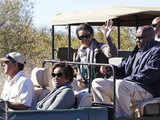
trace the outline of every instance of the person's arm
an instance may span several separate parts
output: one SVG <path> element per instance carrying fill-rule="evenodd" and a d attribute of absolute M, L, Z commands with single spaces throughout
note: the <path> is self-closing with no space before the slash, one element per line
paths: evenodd
<path fill-rule="evenodd" d="M 107 43 L 101 47 L 102 50 L 104 54 L 108 57 L 118 56 L 117 55 L 117 49 L 115 45 L 112 40 L 111 36 L 110 35 L 112 31 L 113 27 L 112 24 L 113 26 L 113 21 L 112 20 L 108 20 L 106 23 L 106 26 L 104 28 L 104 36 L 107 41 Z"/>
<path fill-rule="evenodd" d="M 115 74 L 115 78 L 117 79 L 121 79 L 125 77 L 126 77 L 125 68 L 126 63 L 128 60 L 128 58 L 125 59 L 124 58 L 119 66 L 117 66 L 113 65 Z M 105 66 L 101 66 L 100 71 L 101 73 L 105 75 L 106 78 L 111 77 L 109 76 L 113 75 L 111 67 Z"/>
<path fill-rule="evenodd" d="M 26 110 L 30 108 L 30 107 L 27 106 L 23 104 L 20 104 L 7 101 L 7 103 L 8 107 L 14 110 Z"/>
<path fill-rule="evenodd" d="M 63 89 L 56 97 L 53 101 L 51 105 L 49 106 L 48 110 L 59 109 L 65 109 L 74 107 L 75 101 L 75 99 L 73 91 L 71 89 L 67 88 L 68 89 Z"/>

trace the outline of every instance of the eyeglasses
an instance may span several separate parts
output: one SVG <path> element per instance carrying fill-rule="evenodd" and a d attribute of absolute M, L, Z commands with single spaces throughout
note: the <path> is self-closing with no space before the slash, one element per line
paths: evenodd
<path fill-rule="evenodd" d="M 86 38 L 86 39 L 90 38 L 90 34 L 86 34 L 86 35 L 79 36 L 79 39 L 82 40 Z"/>
<path fill-rule="evenodd" d="M 56 73 L 58 74 L 52 73 L 52 75 L 51 73 L 52 77 L 57 77 L 55 76 L 59 77 L 62 77 L 64 75 L 61 73 Z"/>

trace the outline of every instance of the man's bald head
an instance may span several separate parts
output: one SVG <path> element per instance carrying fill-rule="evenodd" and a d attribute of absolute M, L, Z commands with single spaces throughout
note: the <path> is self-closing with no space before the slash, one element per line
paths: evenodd
<path fill-rule="evenodd" d="M 136 33 L 136 37 L 142 37 L 150 40 L 154 40 L 155 36 L 155 32 L 152 26 L 146 25 L 147 26 L 143 26 L 139 27 Z"/>
<path fill-rule="evenodd" d="M 136 33 L 137 41 L 136 41 L 139 48 L 143 48 L 145 45 L 154 40 L 155 36 L 155 32 L 152 26 L 146 25 L 147 26 L 143 26 L 139 27 Z"/>

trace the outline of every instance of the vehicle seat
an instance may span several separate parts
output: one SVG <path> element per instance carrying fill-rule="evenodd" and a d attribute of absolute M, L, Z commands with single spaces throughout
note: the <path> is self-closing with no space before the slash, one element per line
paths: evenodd
<path fill-rule="evenodd" d="M 88 92 L 87 89 L 83 89 L 85 90 L 80 91 L 76 93 L 75 92 L 76 101 L 76 105 L 77 109 L 79 107 L 90 107 L 92 104 L 92 97 L 91 93 Z"/>
<path fill-rule="evenodd" d="M 48 71 L 49 70 L 45 68 L 35 67 L 32 71 L 31 75 L 31 79 L 34 86 L 34 95 L 32 105 L 33 108 L 35 108 L 37 103 L 43 99 L 50 91 L 47 87 L 49 87 Z"/>
<path fill-rule="evenodd" d="M 66 47 L 60 47 L 62 48 L 58 48 L 57 53 L 57 58 L 61 60 L 61 61 L 68 60 L 68 48 Z M 73 57 L 75 50 L 72 48 L 70 48 L 70 60 L 68 61 L 73 61 Z"/>

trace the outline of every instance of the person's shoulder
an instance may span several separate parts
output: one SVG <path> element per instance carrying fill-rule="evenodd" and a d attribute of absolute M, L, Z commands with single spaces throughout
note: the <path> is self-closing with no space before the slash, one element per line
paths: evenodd
<path fill-rule="evenodd" d="M 67 90 L 71 90 L 73 89 L 69 86 L 63 86 L 59 89 Z"/>
<path fill-rule="evenodd" d="M 72 88 L 67 86 L 64 86 L 60 88 L 62 90 L 60 91 L 67 92 L 73 93 L 73 92 Z"/>
<path fill-rule="evenodd" d="M 28 77 L 24 74 L 20 76 L 19 81 L 20 82 L 27 85 L 32 86 L 33 86 L 33 84 L 30 78 Z"/>
<path fill-rule="evenodd" d="M 75 96 L 74 94 L 74 90 L 73 92 L 72 88 L 66 87 L 67 88 L 63 89 L 61 94 L 65 95 L 66 97 L 66 95 L 71 98 Z"/>
<path fill-rule="evenodd" d="M 32 82 L 30 78 L 25 75 L 24 75 L 20 77 L 21 80 L 29 82 Z"/>
<path fill-rule="evenodd" d="M 160 53 L 160 42 L 156 41 L 155 40 L 155 45 L 153 46 L 151 50 L 153 53 L 153 54 L 158 53 Z"/>
<path fill-rule="evenodd" d="M 160 41 L 154 41 L 154 46 L 151 48 L 159 50 L 160 48 Z"/>

